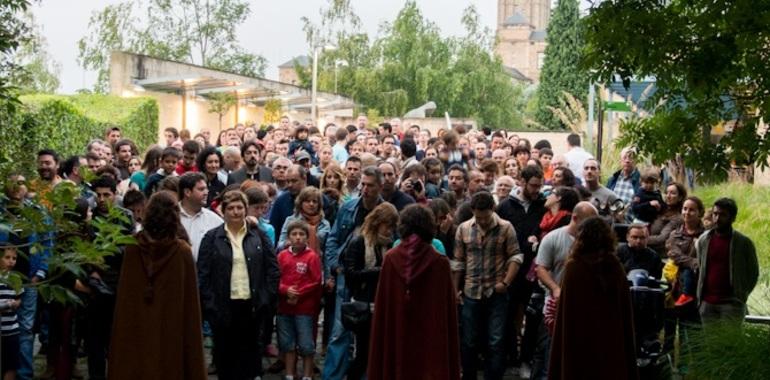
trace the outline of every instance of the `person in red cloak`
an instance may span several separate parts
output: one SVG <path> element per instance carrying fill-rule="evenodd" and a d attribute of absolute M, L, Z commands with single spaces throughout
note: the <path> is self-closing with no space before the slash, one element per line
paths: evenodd
<path fill-rule="evenodd" d="M 599 217 L 590 217 L 581 223 L 568 260 L 565 266 L 551 347 L 548 376 L 552 379 L 638 380 L 631 300 L 624 270 L 615 254 L 616 243 L 614 234 L 610 226 Z"/>
<path fill-rule="evenodd" d="M 376 294 L 371 334 L 368 373 L 368 380 L 460 380 L 460 360 L 459 337 L 456 300 L 448 259 L 436 252 L 431 243 L 435 230 L 434 216 L 427 207 L 414 204 L 401 211 L 398 230 L 403 242 L 385 254 Z"/>

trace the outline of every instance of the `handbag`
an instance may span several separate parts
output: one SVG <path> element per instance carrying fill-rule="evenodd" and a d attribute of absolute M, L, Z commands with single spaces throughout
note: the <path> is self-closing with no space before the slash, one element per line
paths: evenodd
<path fill-rule="evenodd" d="M 343 302 L 341 306 L 341 322 L 345 328 L 351 331 L 359 331 L 363 328 L 368 328 L 370 323 L 372 314 L 370 310 L 369 303 L 355 300 L 351 300 L 350 302 Z"/>

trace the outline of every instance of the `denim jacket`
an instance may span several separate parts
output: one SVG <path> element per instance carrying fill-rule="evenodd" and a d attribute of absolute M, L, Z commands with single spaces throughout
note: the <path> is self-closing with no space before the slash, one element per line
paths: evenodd
<path fill-rule="evenodd" d="M 280 232 L 280 236 L 278 240 L 278 244 L 275 251 L 279 252 L 287 247 L 286 245 L 288 238 L 287 226 L 295 220 L 302 220 L 302 216 L 295 213 L 286 218 L 285 222 Z M 325 244 L 331 229 L 330 223 L 327 220 L 322 218 L 316 228 L 316 234 L 320 247 L 321 254 L 325 249 Z"/>
<path fill-rule="evenodd" d="M 354 198 L 343 203 L 338 210 L 335 222 L 332 227 L 327 239 L 324 254 L 324 278 L 331 278 L 332 273 L 343 266 L 339 263 L 340 255 L 347 245 L 356 227 L 355 223 L 357 214 L 361 208 L 362 198 Z M 376 204 L 384 202 L 381 197 Z"/>

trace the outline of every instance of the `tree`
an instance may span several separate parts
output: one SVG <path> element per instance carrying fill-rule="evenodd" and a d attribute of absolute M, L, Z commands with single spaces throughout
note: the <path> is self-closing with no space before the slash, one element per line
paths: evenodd
<path fill-rule="evenodd" d="M 208 112 L 210 113 L 214 113 L 218 115 L 219 127 L 220 131 L 222 128 L 222 119 L 237 102 L 237 97 L 230 93 L 214 93 L 208 96 L 208 101 L 209 105 Z"/>
<path fill-rule="evenodd" d="M 263 57 L 245 51 L 237 42 L 236 28 L 244 22 L 250 14 L 249 1 L 241 0 L 129 0 L 125 2 L 108 6 L 93 14 L 89 22 L 89 31 L 78 43 L 80 64 L 86 69 L 99 71 L 95 90 L 106 93 L 109 76 L 109 57 L 112 50 L 128 50 L 161 58 L 196 64 L 249 76 L 263 76 L 267 61 Z"/>
<path fill-rule="evenodd" d="M 538 88 L 538 105 L 535 117 L 539 123 L 549 129 L 559 129 L 564 128 L 550 109 L 558 107 L 562 99 L 562 95 L 565 91 L 571 94 L 580 102 L 585 102 L 587 93 L 588 81 L 587 72 L 581 68 L 580 63 L 584 45 L 582 31 L 580 26 L 579 5 L 578 0 L 559 0 L 547 27 L 547 45 Z"/>
<path fill-rule="evenodd" d="M 494 39 L 490 30 L 482 28 L 478 14 L 474 7 L 466 8 L 462 20 L 468 34 L 460 38 L 444 38 L 435 24 L 424 17 L 414 1 L 407 1 L 395 20 L 382 26 L 381 37 L 371 42 L 368 36 L 359 32 L 351 25 L 344 24 L 344 20 L 356 19 L 348 1 L 330 0 L 328 10 L 321 9 L 322 21 L 318 27 L 305 18 L 309 45 L 314 46 L 311 38 L 325 36 L 320 40 L 337 46 L 336 50 L 323 53 L 319 60 L 319 90 L 333 92 L 336 75 L 338 91 L 351 97 L 365 109 L 376 109 L 380 115 L 398 116 L 431 100 L 438 105 L 436 113 L 442 115 L 448 111 L 452 117 L 474 117 L 482 124 L 488 124 L 494 127 L 520 127 L 522 123 L 520 98 L 521 90 L 512 84 L 511 79 L 505 72 L 501 62 L 492 52 Z M 349 65 L 341 68 L 334 65 L 337 60 L 345 60 Z M 310 75 L 299 75 L 305 84 L 309 84 Z"/>
<path fill-rule="evenodd" d="M 10 80 L 19 69 L 19 65 L 13 61 L 13 54 L 28 37 L 30 28 L 19 15 L 24 13 L 29 7 L 30 3 L 28 0 L 0 0 L 0 99 L 3 103 L 4 108 L 9 108 L 9 112 L 13 112 L 14 107 L 18 103 L 14 87 Z"/>
<path fill-rule="evenodd" d="M 10 78 L 11 84 L 19 89 L 21 93 L 53 93 L 58 89 L 60 82 L 58 77 L 61 67 L 47 52 L 47 41 L 42 35 L 40 28 L 35 22 L 32 12 L 25 12 L 24 19 L 30 30 L 30 35 L 22 43 L 13 56 L 13 60 L 20 69 L 15 72 Z"/>
<path fill-rule="evenodd" d="M 589 16 L 585 19 L 586 43 L 585 67 L 594 70 L 594 79 L 600 82 L 610 82 L 619 78 L 627 87 L 633 78 L 655 77 L 657 89 L 645 106 L 652 116 L 639 122 L 628 122 L 624 131 L 628 142 L 636 144 L 642 152 L 651 156 L 657 164 L 680 155 L 686 165 L 702 175 L 704 180 L 720 180 L 725 178 L 731 165 L 752 166 L 756 163 L 766 167 L 770 142 L 759 121 L 768 119 L 770 108 L 770 68 L 767 64 L 767 45 L 770 40 L 770 26 L 766 21 L 770 11 L 767 3 L 743 1 L 724 2 L 703 0 L 674 0 L 666 2 L 632 1 L 604 2 L 591 8 Z M 712 140 L 711 129 L 718 125 L 733 126 L 723 138 Z"/>

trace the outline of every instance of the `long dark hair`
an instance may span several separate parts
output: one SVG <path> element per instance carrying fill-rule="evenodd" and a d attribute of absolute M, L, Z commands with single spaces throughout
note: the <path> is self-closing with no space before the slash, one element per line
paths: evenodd
<path fill-rule="evenodd" d="M 614 232 L 608 223 L 598 216 L 591 216 L 579 224 L 577 235 L 571 251 L 570 256 L 577 258 L 585 256 L 597 256 L 610 255 L 614 254 L 617 244 L 617 239 Z"/>
<path fill-rule="evenodd" d="M 184 240 L 189 240 L 185 231 L 180 222 L 179 209 L 176 196 L 173 192 L 167 191 L 159 191 L 152 195 L 145 210 L 145 214 L 143 222 L 143 228 L 152 239 L 159 240 L 175 238 L 180 238 Z"/>
<path fill-rule="evenodd" d="M 145 154 L 144 159 L 142 162 L 142 166 L 141 168 L 145 171 L 145 175 L 148 177 L 153 174 L 158 170 L 161 157 L 162 153 L 162 148 L 154 144 Z"/>

